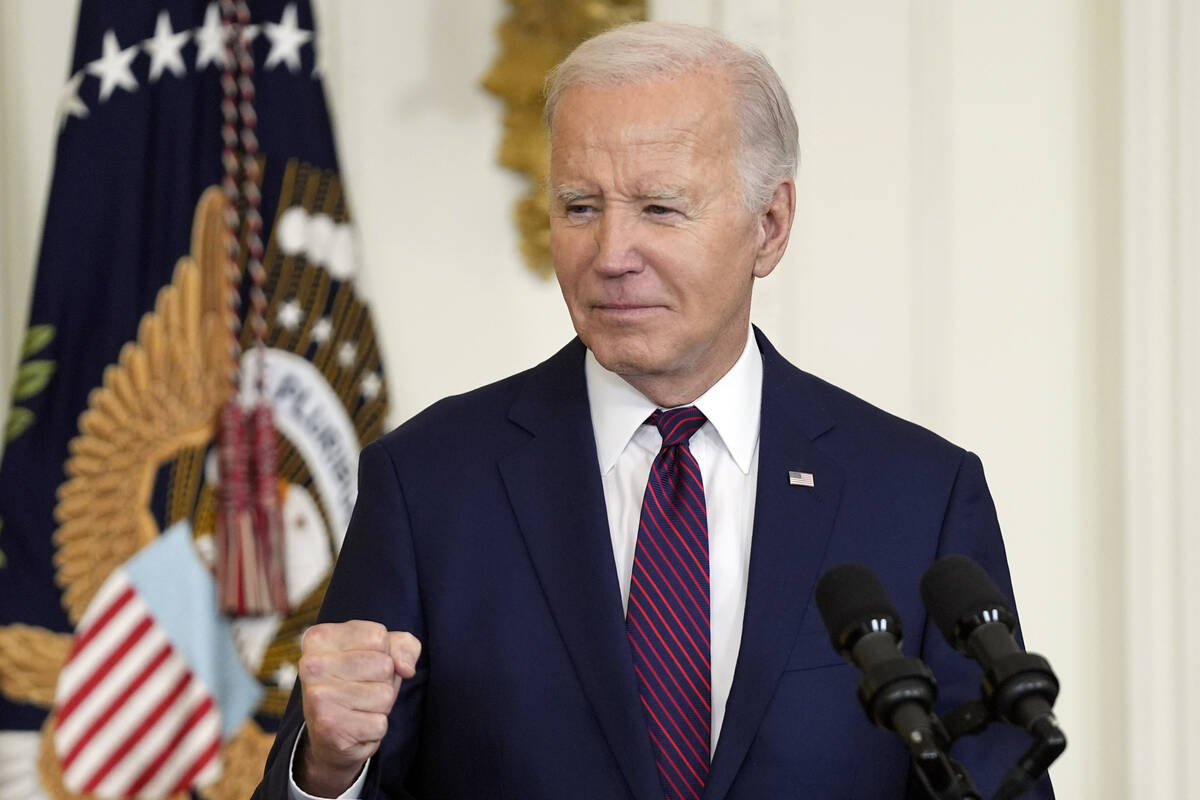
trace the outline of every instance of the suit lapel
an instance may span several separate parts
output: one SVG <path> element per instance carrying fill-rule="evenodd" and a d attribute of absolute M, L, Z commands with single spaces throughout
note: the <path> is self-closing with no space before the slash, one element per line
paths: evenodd
<path fill-rule="evenodd" d="M 501 474 L 544 593 L 580 681 L 636 800 L 662 800 L 658 777 L 642 711 L 628 643 L 598 467 L 583 370 L 584 348 L 577 340 L 532 372 L 510 412 L 510 418 L 533 435 L 529 442 L 500 461 Z"/>
<path fill-rule="evenodd" d="M 806 376 L 782 359 L 761 333 L 756 331 L 763 354 L 764 374 L 758 480 L 746 606 L 739 655 L 722 728 L 703 799 L 720 800 L 726 796 L 742 764 L 789 657 L 816 582 L 836 517 L 844 478 L 841 467 L 812 443 L 834 423 L 812 393 Z M 789 470 L 812 473 L 814 486 L 796 486 L 789 484 Z"/>

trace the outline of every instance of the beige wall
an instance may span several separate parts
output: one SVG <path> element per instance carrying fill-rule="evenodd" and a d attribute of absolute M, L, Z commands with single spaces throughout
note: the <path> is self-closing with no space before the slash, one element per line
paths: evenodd
<path fill-rule="evenodd" d="M 713 25 L 760 46 L 779 67 L 796 105 L 801 130 L 800 213 L 785 263 L 759 287 L 756 316 L 783 352 L 802 366 L 977 451 L 982 456 L 1005 530 L 1028 645 L 1050 656 L 1064 684 L 1058 710 L 1072 745 L 1053 773 L 1062 797 L 1138 798 L 1136 760 L 1122 731 L 1138 712 L 1136 682 L 1157 666 L 1126 660 L 1127 553 L 1139 520 L 1128 520 L 1121 465 L 1127 421 L 1123 398 L 1122 255 L 1122 49 L 1128 17 L 1117 0 L 1013 0 L 1003 3 L 865 0 L 657 0 L 654 16 Z M 548 355 L 572 333 L 555 285 L 532 276 L 519 262 L 508 209 L 521 184 L 493 165 L 502 106 L 477 85 L 496 51 L 492 28 L 505 9 L 501 0 L 320 0 L 325 67 L 343 164 L 366 255 L 362 289 L 375 305 L 397 422 L 442 396 L 516 371 Z M 55 94 L 66 71 L 73 10 L 65 0 L 5 0 L 0 6 L 0 258 L 0 386 L 10 377 L 47 182 Z M 1193 662 L 1175 659 L 1166 677 Z M 1182 776 L 1173 796 L 1188 795 Z"/>

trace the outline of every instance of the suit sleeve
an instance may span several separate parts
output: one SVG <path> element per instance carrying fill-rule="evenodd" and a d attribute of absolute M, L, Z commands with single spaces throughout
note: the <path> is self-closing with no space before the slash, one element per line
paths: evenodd
<path fill-rule="evenodd" d="M 394 463 L 383 444 L 377 440 L 362 450 L 359 465 L 359 492 L 348 530 L 318 617 L 320 622 L 341 622 L 357 618 L 380 622 L 392 631 L 409 631 L 425 644 L 426 633 L 417 578 L 416 556 L 406 503 Z M 388 721 L 388 731 L 377 754 L 371 760 L 363 796 L 365 800 L 408 798 L 402 787 L 417 747 L 423 696 L 429 669 L 427 650 L 423 649 L 414 677 L 403 682 Z M 264 777 L 253 796 L 256 800 L 288 800 L 289 758 L 303 722 L 300 685 L 297 681 L 265 766 Z"/>
<path fill-rule="evenodd" d="M 937 558 L 952 554 L 966 555 L 981 564 L 1008 599 L 1015 614 L 1016 610 L 1004 545 L 993 501 L 987 486 L 981 462 L 975 454 L 967 452 L 963 456 L 949 499 L 939 537 Z M 962 762 L 984 797 L 992 797 L 1006 773 L 1031 743 L 1025 731 L 995 721 L 982 734 L 960 738 L 950 754 Z M 944 718 L 949 711 L 966 701 L 980 698 L 981 668 L 973 661 L 955 651 L 947 642 L 931 619 L 927 618 L 923 630 L 921 656 L 933 672 L 938 682 L 938 714 Z M 1049 779 L 1044 777 L 1024 797 L 1049 800 L 1054 797 Z M 910 797 L 924 799 L 924 794 L 910 792 Z"/>

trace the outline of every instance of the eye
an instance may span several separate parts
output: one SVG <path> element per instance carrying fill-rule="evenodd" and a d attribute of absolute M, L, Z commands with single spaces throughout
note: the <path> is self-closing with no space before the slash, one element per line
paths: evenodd
<path fill-rule="evenodd" d="M 564 205 L 564 213 L 567 218 L 573 220 L 585 220 L 596 214 L 596 209 L 594 205 L 587 203 L 574 202 L 576 203 L 568 203 Z"/>
<path fill-rule="evenodd" d="M 646 213 L 652 216 L 667 216 L 676 213 L 674 209 L 658 204 L 650 204 L 645 207 Z"/>

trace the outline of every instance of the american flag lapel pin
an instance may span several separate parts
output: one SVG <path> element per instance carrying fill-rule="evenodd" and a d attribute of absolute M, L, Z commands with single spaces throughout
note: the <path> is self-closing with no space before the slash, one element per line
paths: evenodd
<path fill-rule="evenodd" d="M 789 484 L 793 486 L 814 487 L 814 477 L 812 473 L 799 471 L 792 471 L 790 470 L 788 474 L 789 478 Z"/>

